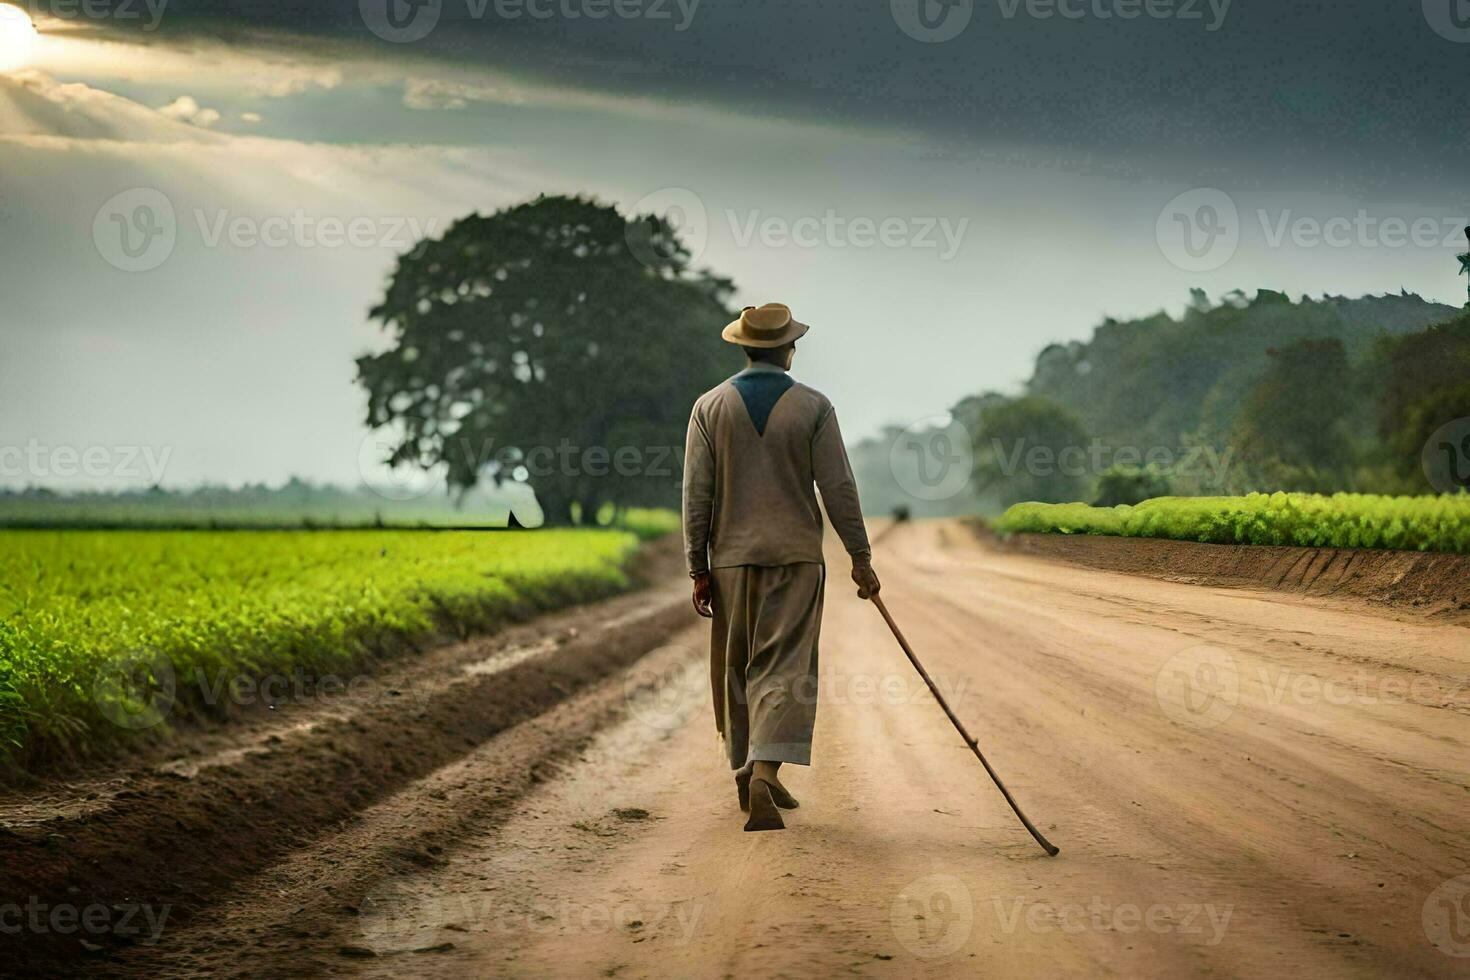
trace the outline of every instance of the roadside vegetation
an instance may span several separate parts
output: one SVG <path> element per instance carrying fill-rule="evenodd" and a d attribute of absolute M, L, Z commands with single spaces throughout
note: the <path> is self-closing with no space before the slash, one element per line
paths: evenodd
<path fill-rule="evenodd" d="M 919 516 L 1001 512 L 1012 503 L 1082 501 L 1105 507 L 1163 496 L 1211 496 L 1277 492 L 1419 495 L 1470 486 L 1470 448 L 1444 448 L 1435 433 L 1470 416 L 1470 313 L 1412 295 L 1300 298 L 1262 289 L 1250 299 L 1237 292 L 1213 301 L 1197 290 L 1183 313 L 1102 322 L 1088 339 L 1047 346 L 1037 355 L 1031 375 L 1017 392 L 979 392 L 952 405 L 945 426 L 891 429 L 854 447 L 853 460 L 867 506 L 876 514 L 908 502 Z M 935 472 L 958 462 L 972 470 L 967 492 L 915 497 L 912 487 L 929 487 Z"/>
<path fill-rule="evenodd" d="M 1020 503 L 1012 506 L 991 525 L 1000 533 L 1030 532 L 1164 538 L 1212 543 L 1354 548 L 1379 548 L 1470 553 L 1470 494 L 1406 497 L 1338 493 L 1330 495 L 1279 492 L 1232 497 L 1161 497 L 1133 505 L 1098 507 L 1081 504 Z"/>
<path fill-rule="evenodd" d="M 628 515 L 633 530 L 562 529 L 528 532 L 365 530 L 323 531 L 0 531 L 0 759 L 10 766 L 76 758 L 132 736 L 157 734 L 183 719 L 228 716 L 231 699 L 222 683 L 275 675 L 342 678 L 449 632 L 463 635 L 626 590 L 640 536 L 654 537 L 678 518 L 660 511 Z"/>
<path fill-rule="evenodd" d="M 678 512 L 661 508 L 630 508 L 615 518 L 615 527 L 632 533 L 643 540 L 649 540 L 680 531 L 682 526 L 682 519 Z"/>

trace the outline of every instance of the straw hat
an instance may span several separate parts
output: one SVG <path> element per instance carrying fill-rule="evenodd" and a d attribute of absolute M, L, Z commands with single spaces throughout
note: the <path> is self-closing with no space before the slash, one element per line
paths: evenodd
<path fill-rule="evenodd" d="M 722 332 L 722 340 L 747 347 L 767 348 L 779 347 L 792 342 L 803 336 L 810 327 L 794 319 L 789 308 L 781 303 L 770 303 L 759 307 L 746 307 L 739 318 L 726 326 Z"/>

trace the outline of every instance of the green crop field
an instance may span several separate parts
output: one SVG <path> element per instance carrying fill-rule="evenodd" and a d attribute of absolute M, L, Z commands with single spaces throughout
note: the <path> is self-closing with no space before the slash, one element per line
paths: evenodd
<path fill-rule="evenodd" d="M 1216 543 L 1373 548 L 1470 553 L 1470 494 L 1415 497 L 1398 497 L 1358 494 L 1323 495 L 1280 492 L 1233 497 L 1160 497 L 1132 506 L 1102 508 L 1079 504 L 1020 503 L 1009 508 L 992 526 L 1001 533 L 1029 532 L 1150 537 Z"/>
<path fill-rule="evenodd" d="M 13 765 L 71 757 L 116 741 L 139 729 L 166 730 L 147 715 L 135 679 L 141 665 L 146 683 L 163 683 L 151 674 L 166 673 L 172 689 L 168 722 L 222 711 L 201 693 L 222 676 L 252 678 L 285 672 L 316 674 L 357 670 L 442 632 L 487 628 L 576 602 L 605 596 L 629 587 L 627 568 L 640 539 L 667 529 L 673 515 L 639 512 L 634 530 L 553 530 L 510 532 L 357 530 L 327 531 L 0 531 L 0 758 Z M 129 672 L 129 683 L 118 683 L 118 671 Z"/>

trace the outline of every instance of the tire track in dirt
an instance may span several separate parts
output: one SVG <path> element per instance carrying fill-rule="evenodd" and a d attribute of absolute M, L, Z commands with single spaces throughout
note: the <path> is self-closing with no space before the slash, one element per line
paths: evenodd
<path fill-rule="evenodd" d="M 410 883 L 447 866 L 453 852 L 497 830 L 522 800 L 565 782 L 567 772 L 584 768 L 601 733 L 626 718 L 630 705 L 658 712 L 659 687 L 669 677 L 683 675 L 698 656 L 692 648 L 673 641 L 651 651 L 626 675 L 605 678 L 543 714 L 515 726 L 351 818 L 332 831 L 300 844 L 287 858 L 237 882 L 228 896 L 155 948 L 133 947 L 114 963 L 115 976 L 323 976 L 365 957 L 401 954 L 396 969 L 413 971 L 449 952 L 456 937 L 437 928 L 452 923 L 453 899 L 427 909 L 415 907 Z"/>

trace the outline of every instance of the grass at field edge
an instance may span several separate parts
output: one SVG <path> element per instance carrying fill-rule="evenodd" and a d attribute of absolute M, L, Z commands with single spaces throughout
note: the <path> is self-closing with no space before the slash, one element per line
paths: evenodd
<path fill-rule="evenodd" d="M 0 556 L 0 781 L 110 754 L 127 746 L 166 740 L 179 725 L 231 717 L 239 700 L 222 691 L 220 678 L 259 691 L 265 678 L 308 676 L 313 691 L 325 678 L 354 679 L 370 675 L 377 664 L 413 652 L 443 635 L 464 637 L 626 591 L 635 584 L 630 574 L 640 543 L 669 531 L 669 517 L 655 515 L 622 530 L 524 532 L 518 535 L 384 530 L 302 535 L 298 532 L 2 531 L 10 556 Z"/>
<path fill-rule="evenodd" d="M 1101 535 L 1160 538 L 1210 543 L 1384 549 L 1470 554 L 1470 494 L 1415 497 L 1392 497 L 1362 494 L 1325 495 L 1283 492 L 1232 497 L 1159 497 L 1133 506 L 1095 507 L 1079 503 L 1059 504 L 1017 503 L 989 524 L 997 533 L 1040 533 Z"/>

